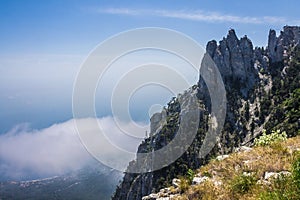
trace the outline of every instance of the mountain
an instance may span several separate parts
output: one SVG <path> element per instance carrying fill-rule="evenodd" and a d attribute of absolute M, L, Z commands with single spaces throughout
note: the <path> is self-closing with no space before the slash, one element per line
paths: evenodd
<path fill-rule="evenodd" d="M 210 160 L 208 164 L 201 167 L 194 171 L 190 170 L 185 177 L 181 177 L 172 180 L 172 186 L 160 189 L 159 193 L 153 193 L 142 198 L 142 200 L 152 200 L 156 199 L 165 200 L 187 200 L 185 199 L 194 200 L 204 199 L 229 200 L 237 199 L 248 200 L 258 199 L 261 200 L 281 200 L 285 199 L 290 200 L 300 200 L 300 136 L 298 136 L 287 139 L 284 132 L 277 131 L 268 135 L 264 135 L 258 138 L 252 148 L 243 146 L 239 148 L 234 152 L 228 155 L 222 155 Z"/>
<path fill-rule="evenodd" d="M 209 160 L 219 155 L 229 154 L 239 147 L 245 145 L 251 146 L 255 138 L 259 137 L 265 129 L 267 134 L 275 130 L 285 130 L 289 138 L 299 134 L 300 122 L 299 100 L 300 94 L 300 27 L 294 26 L 285 26 L 277 37 L 275 30 L 270 30 L 267 47 L 254 47 L 250 39 L 246 36 L 239 39 L 232 28 L 228 33 L 218 44 L 215 40 L 208 42 L 201 66 L 205 66 L 207 62 L 213 60 L 220 73 L 225 86 L 227 102 L 225 107 L 220 107 L 221 113 L 225 113 L 225 120 L 215 115 L 212 105 L 220 105 L 224 103 L 222 98 L 216 101 L 210 98 L 208 85 L 218 91 L 217 83 L 214 76 L 204 71 L 200 71 L 199 82 L 183 93 L 173 98 L 161 113 L 154 114 L 151 118 L 151 137 L 145 139 L 138 149 L 138 153 L 149 153 L 154 152 L 171 143 L 177 134 L 182 134 L 179 127 L 183 123 L 181 116 L 185 113 L 192 112 L 196 109 L 199 110 L 199 120 L 197 133 L 185 152 L 171 164 L 158 170 L 140 174 L 125 173 L 123 180 L 117 188 L 112 198 L 114 200 L 128 200 L 139 199 L 162 188 L 169 186 L 174 178 L 186 175 L 190 170 L 194 170 L 208 163 Z M 149 163 L 156 162 L 155 157 L 141 159 L 137 156 L 137 159 L 129 163 L 128 170 L 137 166 L 148 168 Z M 205 139 L 213 124 L 217 124 L 214 129 L 221 132 L 210 145 Z M 198 157 L 202 146 L 211 145 L 208 154 Z M 189 132 L 182 135 L 183 144 L 189 139 Z M 192 95 L 197 95 L 196 104 L 189 100 Z M 172 150 L 184 148 L 179 145 Z M 210 76 L 210 83 L 205 76 Z"/>
<path fill-rule="evenodd" d="M 100 168 L 92 167 L 88 167 L 72 173 L 66 175 L 34 180 L 24 181 L 8 181 L 0 183 L 0 199 L 28 200 L 32 199 L 37 200 L 47 199 L 52 200 L 69 199 L 88 200 L 105 199 L 109 199 L 113 192 L 117 184 L 121 177 L 121 175 L 118 171 L 106 169 L 102 167 Z"/>

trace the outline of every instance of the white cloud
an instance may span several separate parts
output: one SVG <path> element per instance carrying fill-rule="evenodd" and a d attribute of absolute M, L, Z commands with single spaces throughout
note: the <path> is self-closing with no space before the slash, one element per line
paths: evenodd
<path fill-rule="evenodd" d="M 105 9 L 99 9 L 98 12 L 103 13 L 112 14 L 116 14 L 133 15 L 140 15 L 148 11 L 146 10 L 137 10 L 133 9 L 121 8 L 109 8 Z"/>
<path fill-rule="evenodd" d="M 47 128 L 39 130 L 30 130 L 27 124 L 19 125 L 10 131 L 0 136 L 0 174 L 11 179 L 20 179 L 32 176 L 46 177 L 48 176 L 57 175 L 80 169 L 92 163 L 95 163 L 93 158 L 86 150 L 82 144 L 77 133 L 74 119 L 58 124 L 55 124 Z M 115 143 L 127 143 L 127 145 L 133 147 L 135 144 L 135 151 L 139 140 L 124 139 L 123 134 L 114 123 L 112 118 L 90 119 L 81 119 L 77 122 L 85 126 L 87 130 L 94 132 L 100 131 L 88 127 L 90 123 L 96 120 L 99 122 L 105 131 L 113 132 L 112 138 L 116 138 Z M 103 155 L 108 157 L 112 155 L 109 149 L 103 149 Z M 129 131 L 135 129 L 129 122 L 128 124 L 124 124 Z"/>
<path fill-rule="evenodd" d="M 209 12 L 201 10 L 168 10 L 156 9 L 152 10 L 148 9 L 141 9 L 119 8 L 108 8 L 106 9 L 98 9 L 97 12 L 100 13 L 119 15 L 145 16 L 146 15 L 171 18 L 175 18 L 187 20 L 200 21 L 213 23 L 216 22 L 224 23 L 225 22 L 233 23 L 252 24 L 298 24 L 300 20 L 291 20 L 283 17 L 277 16 L 241 16 L 225 14 L 217 12 Z"/>

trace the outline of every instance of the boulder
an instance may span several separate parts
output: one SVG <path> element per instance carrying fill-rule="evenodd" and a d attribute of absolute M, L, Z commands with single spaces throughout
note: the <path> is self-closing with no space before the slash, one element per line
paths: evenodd
<path fill-rule="evenodd" d="M 221 161 L 229 157 L 229 155 L 220 155 L 216 157 L 216 160 Z"/>
<path fill-rule="evenodd" d="M 204 176 L 202 177 L 194 177 L 192 181 L 193 186 L 194 185 L 197 185 L 202 183 L 209 179 L 208 177 Z"/>

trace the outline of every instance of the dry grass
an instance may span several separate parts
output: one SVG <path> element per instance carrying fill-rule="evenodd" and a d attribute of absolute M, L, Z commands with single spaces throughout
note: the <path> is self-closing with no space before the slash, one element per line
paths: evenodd
<path fill-rule="evenodd" d="M 259 199 L 259 194 L 267 189 L 270 186 L 255 183 L 248 188 L 246 193 L 240 192 L 233 186 L 238 181 L 249 181 L 240 178 L 246 173 L 257 181 L 263 179 L 265 172 L 270 172 L 291 171 L 291 164 L 294 159 L 294 152 L 300 150 L 300 136 L 297 137 L 291 138 L 286 141 L 274 144 L 270 146 L 253 148 L 250 152 L 244 152 L 234 153 L 224 160 L 221 161 L 213 160 L 208 164 L 200 168 L 198 171 L 202 176 L 207 174 L 212 175 L 212 178 L 202 184 L 191 186 L 177 199 L 185 200 L 186 199 L 190 200 L 195 199 L 218 199 L 222 200 L 243 199 L 248 200 Z M 217 180 L 219 184 L 216 184 Z"/>

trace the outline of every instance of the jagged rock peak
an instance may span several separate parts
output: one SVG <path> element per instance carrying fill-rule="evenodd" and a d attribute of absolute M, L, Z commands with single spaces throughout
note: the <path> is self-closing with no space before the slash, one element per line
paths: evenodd
<path fill-rule="evenodd" d="M 229 47 L 235 47 L 239 45 L 239 41 L 238 37 L 237 37 L 234 29 L 230 29 L 228 32 L 226 40 L 228 44 Z"/>
<path fill-rule="evenodd" d="M 208 54 L 212 57 L 214 57 L 214 54 L 218 46 L 216 40 L 211 40 L 213 41 L 210 41 L 207 43 L 206 50 Z"/>
<path fill-rule="evenodd" d="M 284 54 L 286 54 L 286 51 L 291 47 L 300 45 L 300 27 L 298 26 L 284 26 L 283 29 L 278 37 L 276 35 L 276 31 L 271 29 L 269 32 L 268 41 L 267 53 L 270 59 L 271 64 L 272 63 L 281 61 L 284 57 Z"/>
<path fill-rule="evenodd" d="M 299 45 L 300 39 L 300 27 L 298 26 L 284 26 L 283 31 L 281 31 L 281 36 L 284 37 L 285 37 L 287 43 L 284 43 L 286 44 L 284 45 L 289 44 Z"/>
<path fill-rule="evenodd" d="M 234 29 L 229 29 L 227 36 L 222 39 L 219 43 L 219 46 L 215 40 L 209 41 L 206 47 L 206 51 L 211 57 L 219 69 L 222 76 L 224 80 L 231 78 L 244 82 L 250 77 L 252 77 L 251 73 L 253 73 L 254 58 L 254 54 L 253 45 L 250 39 L 246 35 L 239 40 Z"/>

